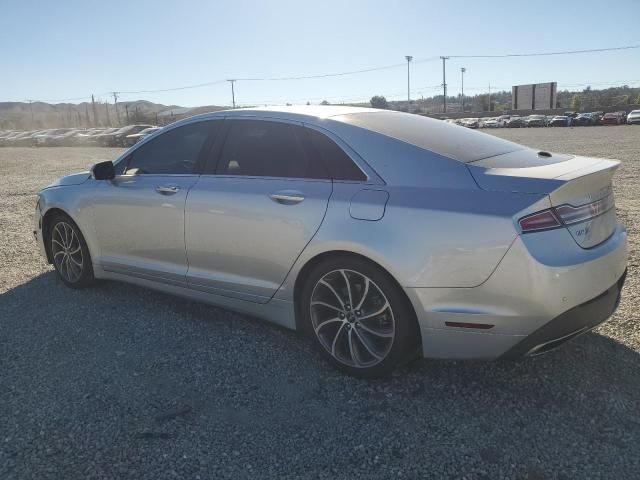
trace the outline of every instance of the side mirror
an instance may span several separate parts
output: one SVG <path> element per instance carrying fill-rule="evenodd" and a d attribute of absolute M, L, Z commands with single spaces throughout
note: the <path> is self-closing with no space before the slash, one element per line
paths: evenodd
<path fill-rule="evenodd" d="M 94 179 L 99 180 L 111 180 L 115 178 L 115 168 L 112 161 L 105 161 L 96 164 L 92 166 L 91 170 L 91 174 Z"/>

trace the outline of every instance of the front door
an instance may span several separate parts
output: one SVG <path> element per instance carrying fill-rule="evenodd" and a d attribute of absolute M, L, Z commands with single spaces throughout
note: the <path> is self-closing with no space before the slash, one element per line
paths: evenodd
<path fill-rule="evenodd" d="M 178 127 L 159 134 L 133 151 L 123 160 L 127 165 L 118 165 L 117 169 L 121 174 L 111 181 L 101 182 L 93 203 L 94 221 L 99 248 L 99 256 L 96 260 L 105 270 L 183 286 L 186 282 L 187 261 L 184 237 L 184 222 L 185 202 L 190 190 L 197 181 L 196 165 L 206 149 L 207 141 L 215 130 L 214 122 L 197 122 Z"/>

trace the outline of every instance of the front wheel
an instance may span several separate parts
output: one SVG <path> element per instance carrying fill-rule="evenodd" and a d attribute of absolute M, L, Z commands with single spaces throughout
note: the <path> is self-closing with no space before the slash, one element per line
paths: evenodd
<path fill-rule="evenodd" d="M 386 375 L 399 365 L 415 357 L 420 346 L 419 331 L 413 308 L 393 279 L 381 269 L 365 260 L 353 257 L 340 257 L 322 262 L 314 267 L 308 275 L 301 296 L 303 318 L 317 347 L 326 359 L 339 368 L 354 376 L 369 378 Z"/>
<path fill-rule="evenodd" d="M 91 260 L 85 240 L 75 222 L 65 215 L 57 214 L 51 221 L 48 238 L 52 260 L 57 273 L 65 284 L 73 288 L 83 288 L 93 283 L 94 279 Z"/>

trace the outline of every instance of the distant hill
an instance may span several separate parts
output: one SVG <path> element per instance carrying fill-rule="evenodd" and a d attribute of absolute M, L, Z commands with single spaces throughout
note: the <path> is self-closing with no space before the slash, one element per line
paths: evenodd
<path fill-rule="evenodd" d="M 78 104 L 67 103 L 51 104 L 43 102 L 0 102 L 0 129 L 34 129 L 76 127 L 109 126 L 117 126 L 129 123 L 149 123 L 154 124 L 167 123 L 176 119 L 195 114 L 224 109 L 229 107 L 214 106 L 190 108 L 173 105 L 164 105 L 142 100 L 136 101 L 118 102 L 117 111 L 113 104 L 95 102 L 95 109 L 89 101 Z"/>

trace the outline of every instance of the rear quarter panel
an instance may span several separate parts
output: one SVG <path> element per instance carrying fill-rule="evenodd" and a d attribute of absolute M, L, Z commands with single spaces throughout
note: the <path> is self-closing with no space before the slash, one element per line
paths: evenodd
<path fill-rule="evenodd" d="M 516 211 L 525 209 L 540 198 L 536 196 L 481 191 L 477 189 L 452 191 L 444 188 L 379 187 L 390 194 L 383 218 L 376 221 L 353 219 L 349 213 L 351 199 L 363 186 L 350 184 L 335 184 L 323 225 L 296 262 L 276 297 L 292 301 L 295 280 L 305 264 L 321 253 L 335 251 L 346 251 L 364 256 L 384 267 L 403 287 L 474 287 L 483 283 L 493 272 L 517 236 L 512 217 Z"/>

